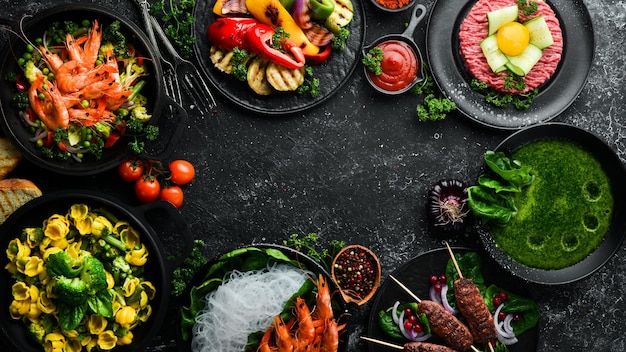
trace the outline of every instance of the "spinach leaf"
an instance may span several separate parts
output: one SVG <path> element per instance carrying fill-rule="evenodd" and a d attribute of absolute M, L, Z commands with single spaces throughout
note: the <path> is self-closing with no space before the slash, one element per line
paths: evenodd
<path fill-rule="evenodd" d="M 488 174 L 481 174 L 478 179 L 478 184 L 481 186 L 492 189 L 497 193 L 504 192 L 515 192 L 513 193 L 521 192 L 521 189 L 518 188 L 505 181 L 500 180 L 495 178 Z"/>
<path fill-rule="evenodd" d="M 473 213 L 481 217 L 486 220 L 492 220 L 498 223 L 503 224 L 507 223 L 512 217 L 516 215 L 517 211 L 513 198 L 510 194 L 502 193 L 496 193 L 493 189 L 479 186 L 471 186 L 467 188 L 468 196 L 468 204 Z"/>
<path fill-rule="evenodd" d="M 491 312 L 494 312 L 496 308 L 493 303 L 493 297 L 504 291 L 508 295 L 504 302 L 504 310 L 508 313 L 519 313 L 521 317 L 521 320 L 512 322 L 512 326 L 515 333 L 518 336 L 525 331 L 534 327 L 538 323 L 540 312 L 538 305 L 532 299 L 504 290 L 496 285 L 490 285 L 484 294 L 485 300 Z"/>
<path fill-rule="evenodd" d="M 529 185 L 534 179 L 534 175 L 530 166 L 523 166 L 518 161 L 510 159 L 502 152 L 487 151 L 484 156 L 484 159 L 487 165 L 490 169 L 519 190 L 520 192 L 523 187 Z"/>
<path fill-rule="evenodd" d="M 113 292 L 105 289 L 99 291 L 94 295 L 89 297 L 87 301 L 90 309 L 95 313 L 103 316 L 107 318 L 111 318 L 114 316 L 113 311 Z"/>
<path fill-rule="evenodd" d="M 400 341 L 406 340 L 405 339 L 397 324 L 393 320 L 392 313 L 393 315 L 393 308 L 391 307 L 384 310 L 380 310 L 378 313 L 378 322 L 379 326 L 384 333 L 391 338 Z M 412 309 L 415 312 L 417 312 L 418 304 L 413 302 L 409 303 L 405 303 L 398 306 L 397 311 L 400 312 L 405 309 L 408 308 Z"/>
<path fill-rule="evenodd" d="M 87 303 L 79 305 L 58 304 L 58 315 L 59 327 L 64 331 L 69 331 L 74 330 L 78 327 L 86 312 L 87 308 Z"/>

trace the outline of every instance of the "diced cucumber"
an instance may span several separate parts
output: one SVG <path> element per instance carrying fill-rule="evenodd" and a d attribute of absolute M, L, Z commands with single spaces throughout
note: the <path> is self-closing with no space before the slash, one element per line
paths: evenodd
<path fill-rule="evenodd" d="M 542 50 L 535 46 L 536 45 L 529 44 L 526 48 L 522 54 L 515 56 L 509 56 L 508 61 L 505 65 L 509 71 L 518 76 L 525 76 L 534 66 L 542 57 Z"/>
<path fill-rule="evenodd" d="M 504 66 L 509 60 L 505 54 L 499 49 L 496 37 L 495 35 L 491 35 L 481 41 L 480 46 L 489 66 L 493 72 L 501 72 Z"/>
<path fill-rule="evenodd" d="M 517 5 L 513 5 L 507 7 L 501 8 L 487 13 L 488 27 L 488 35 L 492 35 L 501 27 L 505 24 L 510 22 L 517 21 L 519 13 Z"/>
<path fill-rule="evenodd" d="M 531 19 L 524 23 L 524 26 L 528 29 L 530 37 L 529 43 L 541 49 L 548 47 L 554 44 L 554 41 L 550 30 L 543 16 L 538 16 Z"/>

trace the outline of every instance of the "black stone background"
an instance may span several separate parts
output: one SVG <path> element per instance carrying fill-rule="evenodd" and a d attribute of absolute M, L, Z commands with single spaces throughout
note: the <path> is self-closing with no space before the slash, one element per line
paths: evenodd
<path fill-rule="evenodd" d="M 239 109 L 219 95 L 216 114 L 204 118 L 191 112 L 183 137 L 171 156 L 190 160 L 196 166 L 197 176 L 185 189 L 185 203 L 180 210 L 196 237 L 207 241 L 206 255 L 210 258 L 243 245 L 254 243 L 280 243 L 292 233 L 319 232 L 322 244 L 337 239 L 368 246 L 380 256 L 384 279 L 394 269 L 418 254 L 441 246 L 440 240 L 428 232 L 425 216 L 425 195 L 430 184 L 440 179 L 453 177 L 472 182 L 478 174 L 483 154 L 512 132 L 494 130 L 472 122 L 457 113 L 440 122 L 419 123 L 414 110 L 421 98 L 410 94 L 391 98 L 381 96 L 368 87 L 360 66 L 346 85 L 325 104 L 302 113 L 277 117 L 259 116 Z M 528 285 L 541 308 L 540 333 L 538 351 L 626 351 L 625 303 L 622 296 L 626 283 L 625 248 L 620 248 L 616 256 L 589 278 L 559 287 Z M 595 59 L 588 82 L 575 102 L 555 120 L 584 128 L 599 135 L 624 159 L 626 126 L 624 85 L 626 4 L 617 0 L 584 1 L 593 19 L 596 45 Z M 25 161 L 14 174 L 30 178 L 46 192 L 71 188 L 93 189 L 114 195 L 131 206 L 138 205 L 131 186 L 120 181 L 114 170 L 95 176 L 76 178 L 50 174 Z M 409 12 L 391 15 L 382 13 L 365 0 L 367 18 L 366 44 L 383 34 L 402 32 Z M 0 0 L 0 16 L 17 19 L 26 13 L 36 12 L 66 0 L 35 1 Z M 364 351 L 367 347 L 358 337 L 366 333 L 370 303 L 351 310 L 354 324 L 348 337 L 348 351 Z M 171 314 L 149 351 L 175 351 L 176 343 L 173 333 L 176 304 L 173 300 Z M 134 1 L 92 0 L 81 2 L 108 5 L 141 22 Z M 480 248 L 473 238 L 450 239 L 452 244 Z M 424 52 L 425 22 L 416 31 L 416 40 Z M 2 33 L 2 51 L 7 50 L 6 34 Z M 422 1 L 430 9 L 434 1 Z"/>

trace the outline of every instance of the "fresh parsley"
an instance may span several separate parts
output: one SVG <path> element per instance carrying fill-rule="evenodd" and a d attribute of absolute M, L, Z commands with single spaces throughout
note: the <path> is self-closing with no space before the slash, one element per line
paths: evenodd
<path fill-rule="evenodd" d="M 518 6 L 522 11 L 524 15 L 528 16 L 532 14 L 538 10 L 538 5 L 536 1 L 520 0 L 518 0 Z"/>
<path fill-rule="evenodd" d="M 423 81 L 415 85 L 411 90 L 413 93 L 425 96 L 423 102 L 416 107 L 416 111 L 419 121 L 436 121 L 445 119 L 448 113 L 456 109 L 456 104 L 448 98 L 436 94 L 434 80 L 428 68 L 424 63 L 425 77 Z"/>
<path fill-rule="evenodd" d="M 314 260 L 323 265 L 327 270 L 334 257 L 345 245 L 345 241 L 331 240 L 329 244 L 331 249 L 326 248 L 319 250 L 318 247 L 318 241 L 320 238 L 317 233 L 310 233 L 302 237 L 298 234 L 292 234 L 287 240 L 283 240 L 283 245 L 305 253 Z"/>
<path fill-rule="evenodd" d="M 192 58 L 193 53 L 193 46 L 196 40 L 191 33 L 191 28 L 195 20 L 192 14 L 195 4 L 195 0 L 166 0 L 158 0 L 150 6 L 150 13 L 164 22 L 164 30 L 166 34 L 172 41 L 181 56 L 186 59 Z"/>
<path fill-rule="evenodd" d="M 470 83 L 470 87 L 475 91 L 485 94 L 485 100 L 492 105 L 501 108 L 506 108 L 511 105 L 518 110 L 525 110 L 529 108 L 538 93 L 538 89 L 536 88 L 528 92 L 520 94 L 509 94 L 492 90 L 487 83 L 478 80 L 474 78 Z M 505 79 L 504 88 L 509 89 L 514 88 L 518 90 L 523 90 L 526 88 L 526 84 L 521 77 L 510 76 Z"/>
<path fill-rule="evenodd" d="M 382 74 L 381 64 L 383 57 L 383 53 L 382 49 L 378 47 L 374 47 L 369 50 L 367 54 L 363 56 L 362 62 L 368 71 L 374 73 L 372 74 L 378 75 Z"/>
<path fill-rule="evenodd" d="M 304 94 L 308 91 L 312 97 L 316 97 L 319 93 L 319 85 L 320 83 L 319 78 L 313 77 L 313 69 L 310 65 L 305 65 L 305 79 L 304 83 L 297 88 L 296 92 L 299 94 Z"/>

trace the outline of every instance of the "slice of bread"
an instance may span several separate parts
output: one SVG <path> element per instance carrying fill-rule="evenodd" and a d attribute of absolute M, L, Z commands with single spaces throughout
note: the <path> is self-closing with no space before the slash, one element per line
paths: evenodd
<path fill-rule="evenodd" d="M 0 179 L 3 179 L 18 165 L 22 158 L 21 152 L 13 145 L 9 139 L 4 137 L 0 137 Z"/>
<path fill-rule="evenodd" d="M 41 190 L 30 180 L 14 178 L 0 180 L 0 224 L 4 222 L 10 215 L 20 207 L 29 201 L 42 195 Z"/>

